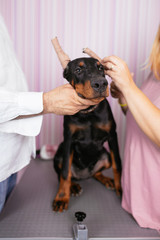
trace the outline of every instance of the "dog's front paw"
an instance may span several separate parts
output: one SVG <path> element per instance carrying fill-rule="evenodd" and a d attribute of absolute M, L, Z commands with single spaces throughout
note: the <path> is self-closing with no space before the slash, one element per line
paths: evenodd
<path fill-rule="evenodd" d="M 69 199 L 68 200 L 66 199 L 63 199 L 59 200 L 54 200 L 52 206 L 53 211 L 58 212 L 62 212 L 68 209 Z"/>
<path fill-rule="evenodd" d="M 121 197 L 122 195 L 122 189 L 120 185 L 118 186 L 116 186 L 116 192 L 117 196 Z"/>
<path fill-rule="evenodd" d="M 110 189 L 114 190 L 115 188 L 114 180 L 112 178 L 104 176 L 101 172 L 97 172 L 94 176 L 94 178 L 100 182 L 104 185 L 106 185 L 104 186 L 108 189 Z"/>
<path fill-rule="evenodd" d="M 71 196 L 79 196 L 83 191 L 82 187 L 78 184 L 74 182 L 72 182 L 71 185 L 70 190 Z"/>
<path fill-rule="evenodd" d="M 52 207 L 53 211 L 58 212 L 62 212 L 68 209 L 68 206 L 70 197 L 69 196 L 69 191 L 68 193 L 61 191 L 59 191 L 56 196 L 53 202 Z"/>

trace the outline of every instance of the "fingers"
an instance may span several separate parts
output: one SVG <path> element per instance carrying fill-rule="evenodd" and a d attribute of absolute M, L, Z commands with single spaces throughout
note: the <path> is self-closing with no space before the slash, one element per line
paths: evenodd
<path fill-rule="evenodd" d="M 119 57 L 115 56 L 109 56 L 102 59 L 102 64 L 106 64 L 107 62 L 112 64 L 117 65 L 121 62 L 119 61 L 122 61 Z"/>
<path fill-rule="evenodd" d="M 117 57 L 113 56 L 109 56 L 111 57 L 106 57 L 103 59 L 102 59 L 101 63 L 103 64 L 105 71 L 105 74 L 108 74 L 108 72 L 106 72 L 106 70 L 116 71 L 115 70 L 116 66 L 120 64 L 118 64 L 119 60 L 117 60 Z"/>
<path fill-rule="evenodd" d="M 112 63 L 108 62 L 104 64 L 102 62 L 102 64 L 104 68 L 105 75 L 107 75 L 107 71 L 110 70 L 111 71 L 115 71 L 116 69 L 116 65 L 115 65 Z"/>
<path fill-rule="evenodd" d="M 107 75 L 113 80 L 114 80 L 115 74 L 114 69 L 109 70 L 111 69 L 107 70 L 109 69 L 105 70 L 105 75 Z"/>
<path fill-rule="evenodd" d="M 83 53 L 85 53 L 89 55 L 89 56 L 99 60 L 101 63 L 101 58 L 95 53 L 90 49 L 88 48 L 84 48 L 83 51 Z"/>
<path fill-rule="evenodd" d="M 116 56 L 111 56 L 107 57 L 104 57 L 106 58 L 102 59 L 101 63 L 103 64 L 105 71 L 105 74 L 107 74 L 110 72 L 106 72 L 106 70 L 110 70 L 116 72 L 117 70 L 124 69 L 126 67 L 126 63 L 123 60 Z"/>
<path fill-rule="evenodd" d="M 81 98 L 78 96 L 79 100 L 80 103 L 84 105 L 85 105 L 84 108 L 87 107 L 89 107 L 91 105 L 95 105 L 99 103 L 103 100 L 104 100 L 104 97 L 101 97 L 90 100 L 89 99 L 85 99 Z"/>
<path fill-rule="evenodd" d="M 113 62 L 109 61 L 107 61 L 108 58 L 107 57 L 102 60 L 98 55 L 97 57 L 97 54 L 92 51 L 92 50 L 88 48 L 84 48 L 83 51 L 83 53 L 85 53 L 89 55 L 89 56 L 99 60 L 104 66 L 106 70 L 105 69 L 105 74 L 107 75 L 106 69 L 107 70 L 114 70 L 115 66 L 115 64 Z"/>
<path fill-rule="evenodd" d="M 88 48 L 84 48 L 83 51 L 83 53 L 85 53 L 89 55 L 89 56 L 99 60 L 103 65 L 105 69 L 105 72 L 106 75 L 109 73 L 107 72 L 106 71 L 107 70 L 115 71 L 114 70 L 117 64 L 119 64 L 120 58 L 116 57 L 117 56 L 112 56 L 106 57 L 102 59 L 95 53 L 90 49 Z"/>

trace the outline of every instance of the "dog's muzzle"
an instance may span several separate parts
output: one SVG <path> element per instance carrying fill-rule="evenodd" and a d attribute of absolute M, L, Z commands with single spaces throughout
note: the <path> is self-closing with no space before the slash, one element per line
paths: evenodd
<path fill-rule="evenodd" d="M 95 91 L 101 93 L 105 91 L 106 91 L 106 89 L 108 85 L 108 83 L 106 79 L 104 78 L 99 78 L 97 79 L 93 81 L 92 80 L 91 86 L 94 90 Z"/>

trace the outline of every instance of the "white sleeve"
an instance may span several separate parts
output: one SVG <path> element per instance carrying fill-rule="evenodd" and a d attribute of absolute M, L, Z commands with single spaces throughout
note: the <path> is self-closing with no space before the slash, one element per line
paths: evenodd
<path fill-rule="evenodd" d="M 42 122 L 42 116 L 27 118 L 23 119 L 15 120 L 15 118 L 21 115 L 29 115 L 36 114 L 42 112 L 43 108 L 43 93 L 27 92 L 28 89 L 24 75 L 20 66 L 17 60 L 10 38 L 3 20 L 0 15 L 0 132 L 7 133 L 15 133 L 27 136 L 36 136 L 40 131 L 41 126 Z"/>
<path fill-rule="evenodd" d="M 6 122 L 11 120 L 21 115 L 30 115 L 39 113 L 43 111 L 43 93 L 41 92 L 16 92 L 0 91 L 0 123 Z"/>
<path fill-rule="evenodd" d="M 0 91 L 0 132 L 11 133 L 16 133 L 27 136 L 35 136 L 39 134 L 41 128 L 42 120 L 42 116 L 13 120 L 18 116 L 23 115 L 28 115 L 37 114 L 43 111 L 43 93 L 29 92 L 21 92 L 19 93 Z"/>

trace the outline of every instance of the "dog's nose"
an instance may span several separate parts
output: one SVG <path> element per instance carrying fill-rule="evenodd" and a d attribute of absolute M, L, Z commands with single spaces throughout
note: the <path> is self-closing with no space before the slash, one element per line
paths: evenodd
<path fill-rule="evenodd" d="M 107 79 L 98 79 L 94 81 L 91 83 L 92 88 L 96 91 L 99 92 L 104 92 L 106 89 L 108 84 L 106 80 Z"/>

